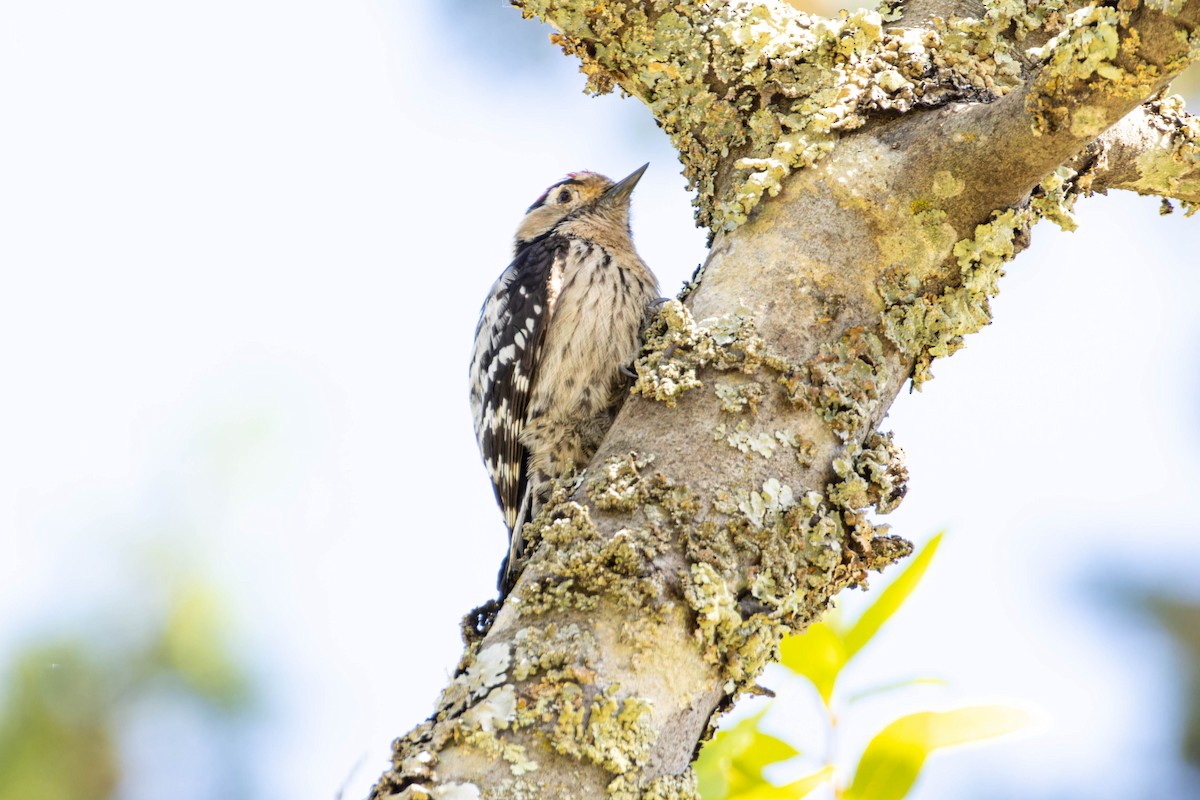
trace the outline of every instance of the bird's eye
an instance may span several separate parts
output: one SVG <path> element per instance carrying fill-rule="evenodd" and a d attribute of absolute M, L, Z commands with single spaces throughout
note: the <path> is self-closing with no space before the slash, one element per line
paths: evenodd
<path fill-rule="evenodd" d="M 571 195 L 570 191 L 566 189 L 562 189 L 557 196 L 556 202 L 560 204 L 567 203 L 571 199 Z"/>

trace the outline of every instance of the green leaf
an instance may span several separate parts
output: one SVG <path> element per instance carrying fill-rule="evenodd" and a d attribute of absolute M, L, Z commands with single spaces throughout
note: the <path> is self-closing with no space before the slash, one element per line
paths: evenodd
<path fill-rule="evenodd" d="M 832 778 L 834 771 L 833 765 L 828 765 L 814 773 L 782 786 L 776 786 L 765 782 L 758 787 L 729 797 L 729 800 L 799 800 Z"/>
<path fill-rule="evenodd" d="M 784 638 L 780 646 L 780 663 L 796 674 L 807 678 L 814 686 L 828 708 L 839 672 L 848 660 L 847 648 L 840 634 L 826 622 L 814 622 L 803 633 Z"/>
<path fill-rule="evenodd" d="M 891 723 L 871 740 L 860 759 L 852 784 L 843 796 L 843 800 L 900 800 L 906 796 L 916 780 L 927 756 L 936 749 L 969 743 L 1010 733 L 1028 725 L 1028 715 L 1016 709 L 1002 706 L 976 706 L 941 712 L 920 712 L 903 717 Z"/>
<path fill-rule="evenodd" d="M 766 766 L 793 758 L 800 753 L 786 742 L 758 730 L 758 724 L 770 706 L 757 714 L 742 720 L 730 729 L 718 731 L 714 738 L 703 747 L 695 765 L 700 793 L 705 800 L 741 797 L 746 793 L 762 787 L 772 788 L 761 773 Z"/>
<path fill-rule="evenodd" d="M 843 635 L 847 661 L 854 657 L 871 639 L 885 622 L 895 613 L 920 582 L 940 543 L 944 534 L 939 532 L 921 549 L 889 585 L 882 590 L 871 604 Z"/>

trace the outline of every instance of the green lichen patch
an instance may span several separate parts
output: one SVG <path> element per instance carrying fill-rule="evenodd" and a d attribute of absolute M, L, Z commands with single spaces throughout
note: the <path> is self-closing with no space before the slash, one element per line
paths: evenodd
<path fill-rule="evenodd" d="M 955 197 L 962 193 L 966 185 L 965 181 L 947 170 L 939 170 L 934 173 L 932 187 L 933 194 L 943 200 Z"/>
<path fill-rule="evenodd" d="M 1115 121 L 1103 105 L 1089 105 L 1086 101 L 1098 87 L 1103 87 L 1105 96 L 1134 98 L 1144 96 L 1162 81 L 1163 75 L 1178 71 L 1195 57 L 1198 43 L 1181 34 L 1188 47 L 1162 66 L 1146 61 L 1137 31 L 1128 28 L 1134 3 L 1112 5 L 1087 5 L 1068 14 L 1066 27 L 1041 48 L 1030 50 L 1030 55 L 1043 61 L 1042 67 L 1024 105 L 1032 118 L 1034 133 L 1041 134 L 1067 129 L 1080 138 L 1093 138 Z"/>
<path fill-rule="evenodd" d="M 724 371 L 738 371 L 749 376 L 764 366 L 780 371 L 788 371 L 792 368 L 783 358 L 769 351 L 764 340 L 757 331 L 750 313 L 736 313 L 697 322 L 687 307 L 675 299 L 663 303 L 647 330 L 642 354 L 635 363 L 638 377 L 631 389 L 632 394 L 654 399 L 674 407 L 679 396 L 703 385 L 697 376 L 700 368 L 709 367 Z M 745 388 L 738 396 L 748 405 L 762 400 L 753 388 Z"/>
<path fill-rule="evenodd" d="M 660 472 L 648 472 L 654 460 L 652 456 L 632 452 L 611 457 L 603 466 L 596 477 L 587 485 L 588 496 L 598 509 L 606 511 L 629 512 L 640 511 L 649 523 L 659 526 L 669 524 L 682 527 L 694 518 L 699 506 L 694 494 L 685 487 L 675 485 Z"/>
<path fill-rule="evenodd" d="M 577 681 L 581 679 L 578 669 L 593 663 L 597 657 L 596 643 L 592 634 L 573 623 L 562 625 L 552 622 L 543 627 L 528 626 L 516 632 L 513 642 L 512 674 L 513 680 L 524 681 L 537 674 L 546 674 L 553 680 L 567 679 Z"/>
<path fill-rule="evenodd" d="M 856 511 L 873 508 L 879 513 L 886 514 L 898 507 L 906 493 L 908 473 L 903 461 L 903 452 L 894 443 L 892 433 L 874 432 L 863 445 L 852 443 L 848 445 L 843 455 L 833 461 L 834 470 L 839 479 L 831 484 L 826 491 L 830 501 L 841 507 Z"/>
<path fill-rule="evenodd" d="M 523 777 L 505 780 L 500 782 L 496 796 L 510 800 L 540 800 L 542 793 L 537 785 Z"/>
<path fill-rule="evenodd" d="M 765 396 L 765 390 L 761 383 L 753 381 L 740 383 L 717 382 L 714 386 L 714 390 L 721 403 L 722 410 L 729 413 L 736 414 L 748 411 L 752 414 L 757 414 L 758 408 Z"/>
<path fill-rule="evenodd" d="M 653 462 L 653 456 L 634 453 L 611 457 L 602 467 L 599 474 L 588 483 L 588 496 L 595 506 L 601 510 L 630 512 L 640 508 L 648 502 L 655 490 L 661 487 L 651 485 L 651 480 L 642 474 Z"/>
<path fill-rule="evenodd" d="M 683 593 L 697 617 L 695 636 L 706 660 L 720 668 L 731 695 L 749 688 L 764 665 L 775 658 L 778 641 L 784 633 L 800 630 L 825 608 L 833 594 L 847 586 L 865 584 L 867 570 L 881 569 L 911 549 L 905 541 L 886 536 L 886 527 L 873 525 L 865 514 L 843 506 L 815 491 L 797 495 L 789 485 L 770 477 L 759 488 L 736 495 L 718 492 L 712 509 L 726 520 L 720 525 L 710 522 L 702 534 L 686 540 L 686 553 L 691 563 Z M 903 470 L 898 465 L 899 454 L 886 436 L 872 436 L 866 448 L 857 447 L 845 474 L 863 473 L 861 500 L 895 505 Z"/>
<path fill-rule="evenodd" d="M 707 563 L 723 574 L 733 572 L 738 569 L 738 554 L 729 527 L 710 520 L 706 520 L 685 531 L 684 543 L 686 557 L 690 563 Z M 736 514 L 736 502 L 732 506 L 726 505 L 729 501 L 727 492 L 719 491 L 718 502 L 714 503 L 714 509 L 724 507 Z"/>
<path fill-rule="evenodd" d="M 668 301 L 662 305 L 646 331 L 642 355 L 635 362 L 637 377 L 630 393 L 663 402 L 670 407 L 675 407 L 678 397 L 688 391 L 702 385 L 695 374 L 704 356 L 690 356 L 699 351 L 701 344 L 707 345 L 689 310 L 679 301 Z"/>
<path fill-rule="evenodd" d="M 621 529 L 611 536 L 600 535 L 587 506 L 566 499 L 565 490 L 559 488 L 536 519 L 524 530 L 533 553 L 526 570 L 537 576 L 520 590 L 523 607 L 527 613 L 536 614 L 567 608 L 592 609 L 604 598 L 623 607 L 650 609 L 657 607 L 662 597 L 664 580 L 651 562 L 665 547 L 663 535 L 652 526 Z"/>
<path fill-rule="evenodd" d="M 569 682 L 543 682 L 526 688 L 516 722 L 517 728 L 536 728 L 544 737 L 547 744 L 559 753 L 595 764 L 616 775 L 636 778 L 657 738 L 651 719 L 651 705 L 641 698 L 621 694 L 619 687 L 611 686 L 603 689 Z"/>
<path fill-rule="evenodd" d="M 850 439 L 871 423 L 879 412 L 886 378 L 883 343 L 878 336 L 861 326 L 846 331 L 836 344 L 822 344 L 819 353 L 803 369 L 781 376 L 779 380 L 785 389 L 791 402 L 798 407 L 815 411 L 843 441 Z"/>
<path fill-rule="evenodd" d="M 1065 98 L 1084 95 L 1080 87 L 1095 75 L 1111 81 L 1124 80 L 1126 72 L 1115 63 L 1120 49 L 1120 28 L 1128 22 L 1128 13 L 1113 7 L 1088 5 L 1069 14 L 1067 28 L 1049 41 L 1044 47 L 1031 50 L 1030 55 L 1045 60 L 1035 91 L 1027 97 L 1026 108 L 1033 118 L 1035 131 L 1045 133 L 1070 124 L 1069 115 L 1071 104 L 1061 102 Z"/>
<path fill-rule="evenodd" d="M 965 336 L 979 330 L 991 321 L 990 299 L 999 292 L 998 281 L 1004 274 L 1004 266 L 1022 247 L 1032 224 L 1045 217 L 1069 231 L 1074 228 L 1072 209 L 1081 190 L 1075 172 L 1061 167 L 1038 187 L 1027 206 L 994 212 L 990 221 L 976 226 L 974 238 L 958 240 L 953 249 L 960 276 L 959 285 L 946 287 L 937 293 L 924 291 L 911 274 L 899 269 L 888 270 L 880 279 L 879 290 L 884 301 L 883 326 L 886 337 L 906 355 L 915 358 L 912 382 L 915 389 L 932 377 L 930 366 L 934 358 L 951 355 L 963 346 Z"/>
<path fill-rule="evenodd" d="M 613 773 L 626 774 L 644 765 L 657 736 L 650 719 L 652 710 L 649 701 L 635 697 L 620 697 L 615 687 L 596 695 L 592 702 L 585 734 L 575 740 L 582 745 L 580 754 Z"/>
<path fill-rule="evenodd" d="M 636 793 L 629 795 L 629 800 L 701 800 L 697 785 L 696 775 L 692 769 L 688 768 L 683 775 L 675 776 L 671 775 L 659 777 L 636 788 Z"/>
<path fill-rule="evenodd" d="M 540 767 L 530 756 L 526 747 L 493 734 L 490 730 L 476 729 L 464 729 L 460 734 L 459 741 L 476 749 L 491 759 L 499 759 L 508 763 L 511 774 L 518 777 L 534 772 Z"/>
<path fill-rule="evenodd" d="M 1067 25 L 1066 15 L 1074 5 L 1070 0 L 984 0 L 985 14 L 979 19 L 967 18 L 954 21 L 961 30 L 972 31 L 974 38 L 985 40 L 1010 33 L 1016 42 L 1023 42 L 1030 33 L 1038 30 L 1056 32 Z"/>
<path fill-rule="evenodd" d="M 704 367 L 753 375 L 764 369 L 774 372 L 788 399 L 796 407 L 817 412 L 843 441 L 852 438 L 873 422 L 880 409 L 886 380 L 884 343 L 877 335 L 861 326 L 848 329 L 835 344 L 822 344 L 818 355 L 800 366 L 770 351 L 748 314 L 737 313 L 696 323 L 686 307 L 674 300 L 664 304 L 648 331 L 642 355 L 637 362 L 638 379 L 630 391 L 674 406 L 678 395 L 703 384 L 697 376 Z M 771 458 L 780 443 L 796 447 L 801 461 L 810 448 L 786 431 L 755 431 L 747 420 L 731 425 L 719 423 L 713 435 L 741 452 Z M 717 382 L 714 391 L 727 413 L 752 412 L 766 399 L 766 388 L 758 381 Z"/>
<path fill-rule="evenodd" d="M 697 625 L 696 637 L 706 660 L 721 667 L 726 680 L 726 692 L 732 694 L 752 681 L 777 654 L 778 642 L 786 630 L 783 624 L 765 614 L 755 614 L 744 620 L 735 596 L 731 593 L 728 582 L 710 565 L 702 562 L 691 565 L 690 578 L 685 585 L 685 597 L 696 614 Z"/>
<path fill-rule="evenodd" d="M 525 747 L 493 735 L 495 729 L 536 730 L 555 751 L 593 762 L 617 774 L 637 769 L 653 739 L 646 717 L 648 703 L 635 697 L 621 696 L 617 687 L 597 688 L 594 665 L 598 657 L 594 636 L 574 623 L 563 625 L 552 621 L 543 626 L 526 626 L 515 633 L 511 648 L 511 678 L 515 681 L 492 690 L 486 698 L 468 709 L 457 723 L 458 739 L 492 757 L 505 759 L 513 776 L 520 776 L 538 768 Z"/>
<path fill-rule="evenodd" d="M 774 435 L 779 443 L 793 450 L 797 462 L 803 467 L 807 468 L 812 466 L 816 451 L 815 443 L 795 431 L 787 430 L 775 430 Z"/>
<path fill-rule="evenodd" d="M 523 777 L 540 769 L 530 747 L 500 732 L 527 732 L 556 751 L 599 766 L 615 777 L 610 797 L 638 798 L 642 787 L 651 785 L 640 776 L 657 737 L 648 700 L 621 691 L 619 685 L 599 685 L 594 667 L 599 655 L 593 635 L 577 625 L 549 621 L 541 626 L 529 625 L 515 632 L 511 642 L 493 642 L 469 659 L 452 685 L 460 688 L 449 703 L 443 698 L 436 716 L 393 744 L 394 769 L 376 786 L 372 796 L 457 797 L 471 784 L 437 781 L 438 753 L 448 746 L 467 746 L 490 759 L 504 762 L 513 777 L 507 784 L 513 797 L 529 796 L 536 788 Z M 633 794 L 621 791 L 620 786 L 633 787 Z"/>

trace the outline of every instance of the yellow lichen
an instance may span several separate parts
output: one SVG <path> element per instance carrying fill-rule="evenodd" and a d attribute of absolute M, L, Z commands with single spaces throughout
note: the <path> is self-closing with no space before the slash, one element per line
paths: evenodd
<path fill-rule="evenodd" d="M 964 337 L 979 330 L 991 321 L 990 299 L 998 293 L 998 280 L 1004 275 L 1003 265 L 1016 255 L 1019 241 L 1037 219 L 1048 218 L 1068 231 L 1074 228 L 1072 209 L 1078 194 L 1072 170 L 1061 168 L 1042 182 L 1027 207 L 995 212 L 989 222 L 976 226 L 974 238 L 960 240 L 952 248 L 960 273 L 959 283 L 935 294 L 922 291 L 922 287 L 903 271 L 888 271 L 879 282 L 880 292 L 885 302 L 883 328 L 888 339 L 905 353 L 916 358 L 912 379 L 914 388 L 918 388 L 932 376 L 929 368 L 933 359 L 950 355 L 962 347 Z"/>

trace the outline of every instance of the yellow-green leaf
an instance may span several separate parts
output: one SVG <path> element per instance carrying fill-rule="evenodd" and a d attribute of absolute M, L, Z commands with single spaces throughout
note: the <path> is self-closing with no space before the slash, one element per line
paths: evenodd
<path fill-rule="evenodd" d="M 872 603 L 843 635 L 847 661 L 859 652 L 905 601 L 920 582 L 942 539 L 944 533 L 939 533 L 930 540 L 897 575 L 895 579 L 880 592 Z"/>
<path fill-rule="evenodd" d="M 1017 709 L 1001 706 L 976 706 L 941 712 L 920 712 L 903 717 L 891 723 L 871 740 L 860 759 L 852 784 L 843 796 L 843 800 L 900 800 L 906 796 L 916 780 L 927 756 L 936 749 L 969 743 L 1010 733 L 1028 725 L 1028 715 Z"/>
<path fill-rule="evenodd" d="M 753 789 L 729 797 L 729 800 L 800 800 L 832 778 L 834 770 L 833 765 L 828 765 L 817 772 L 782 786 L 776 786 L 765 782 Z"/>
<path fill-rule="evenodd" d="M 707 800 L 740 797 L 747 792 L 763 787 L 772 787 L 762 775 L 763 768 L 771 764 L 787 760 L 798 755 L 798 751 L 786 742 L 758 730 L 758 725 L 769 707 L 741 721 L 729 729 L 718 731 L 714 738 L 703 747 L 695 765 L 700 795 Z"/>
<path fill-rule="evenodd" d="M 838 674 L 848 660 L 847 649 L 842 638 L 835 629 L 825 622 L 814 622 L 801 634 L 784 638 L 780 647 L 781 664 L 796 674 L 806 678 L 814 685 L 825 704 L 829 705 Z"/>

